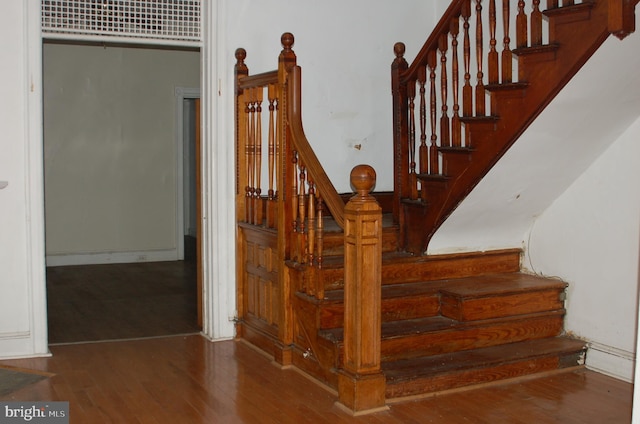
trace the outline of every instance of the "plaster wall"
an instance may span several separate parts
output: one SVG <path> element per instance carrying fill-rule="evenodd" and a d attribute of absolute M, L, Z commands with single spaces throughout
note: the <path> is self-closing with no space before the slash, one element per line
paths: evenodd
<path fill-rule="evenodd" d="M 634 366 L 638 288 L 638 259 L 640 255 L 640 189 L 638 191 L 640 147 L 638 140 L 640 133 L 640 117 L 621 137 L 598 158 L 576 181 L 541 214 L 531 229 L 528 245 L 528 267 L 537 273 L 560 277 L 569 283 L 566 307 L 568 311 L 565 322 L 566 330 L 589 341 L 592 347 L 587 356 L 587 365 L 599 370 L 631 381 Z"/>
<path fill-rule="evenodd" d="M 128 260 L 143 260 L 153 256 L 154 252 L 165 252 L 177 260 L 176 220 L 177 206 L 177 155 L 175 129 L 176 87 L 199 87 L 200 56 L 198 52 L 157 49 L 57 44 L 46 44 L 43 49 L 44 89 L 44 144 L 46 200 L 46 249 L 50 264 L 96 263 L 115 260 L 115 253 L 142 252 Z"/>

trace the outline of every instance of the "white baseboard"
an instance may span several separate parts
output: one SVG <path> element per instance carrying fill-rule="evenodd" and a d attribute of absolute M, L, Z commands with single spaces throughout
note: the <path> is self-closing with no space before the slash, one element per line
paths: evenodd
<path fill-rule="evenodd" d="M 587 368 L 618 379 L 633 383 L 635 366 L 635 353 L 624 350 L 596 342 L 589 342 L 586 360 L 586 364 Z"/>
<path fill-rule="evenodd" d="M 52 266 L 86 265 L 101 264 L 147 262 L 175 261 L 179 260 L 177 249 L 169 249 L 165 250 L 140 251 L 122 252 L 90 253 L 51 255 L 46 255 L 46 266 Z"/>
<path fill-rule="evenodd" d="M 43 352 L 38 352 L 34 351 L 34 344 L 33 335 L 28 330 L 23 332 L 14 332 L 0 333 L 0 360 L 40 357 L 51 356 L 51 353 L 47 350 Z"/>

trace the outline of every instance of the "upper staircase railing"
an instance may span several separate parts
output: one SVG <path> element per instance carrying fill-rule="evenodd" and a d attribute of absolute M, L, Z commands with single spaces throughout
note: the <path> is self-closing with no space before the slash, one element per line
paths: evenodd
<path fill-rule="evenodd" d="M 394 218 L 400 225 L 400 248 L 417 254 L 424 253 L 433 234 L 457 206 L 611 32 L 622 38 L 634 29 L 633 9 L 638 0 L 546 0 L 546 10 L 540 0 L 453 0 L 411 65 L 404 60 L 405 45 L 399 42 L 394 46 L 395 58 L 392 69 L 394 156 Z M 570 34 L 565 30 L 568 23 L 578 20 L 588 20 L 592 14 L 606 17 L 585 25 L 585 41 L 581 43 L 582 34 Z M 536 70 L 537 62 L 553 62 L 556 56 L 563 56 L 555 70 L 550 68 L 548 81 Z M 575 43 L 579 46 L 568 52 L 559 50 Z M 604 26 L 598 28 L 594 22 L 605 22 Z M 517 108 L 521 117 L 514 115 Z"/>

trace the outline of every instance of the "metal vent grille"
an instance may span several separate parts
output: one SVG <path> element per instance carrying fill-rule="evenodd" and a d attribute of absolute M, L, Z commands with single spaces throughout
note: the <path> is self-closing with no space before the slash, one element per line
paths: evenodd
<path fill-rule="evenodd" d="M 85 40 L 148 42 L 155 44 L 199 45 L 201 38 L 201 0 L 60 0 L 42 0 L 42 29 L 44 38 L 51 38 Z"/>

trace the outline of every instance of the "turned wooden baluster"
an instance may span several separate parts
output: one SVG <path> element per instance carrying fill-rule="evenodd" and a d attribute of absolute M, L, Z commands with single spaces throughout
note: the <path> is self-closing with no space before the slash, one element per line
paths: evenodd
<path fill-rule="evenodd" d="M 533 0 L 532 2 L 531 25 L 531 46 L 537 46 L 542 45 L 542 14 L 539 7 L 540 0 Z"/>
<path fill-rule="evenodd" d="M 318 269 L 322 269 L 324 257 L 323 256 L 323 249 L 324 227 L 324 206 L 323 202 L 322 197 L 318 195 L 317 204 L 317 224 L 316 247 L 316 261 Z M 322 292 L 322 299 L 324 296 L 324 287 L 321 288 Z"/>
<path fill-rule="evenodd" d="M 495 0 L 490 0 L 489 5 L 489 17 L 490 39 L 490 50 L 488 56 L 488 84 L 495 84 L 499 83 L 499 72 L 498 53 L 496 49 L 497 42 L 496 37 L 496 30 L 497 20 Z"/>
<path fill-rule="evenodd" d="M 291 179 L 292 183 L 291 190 L 291 209 L 292 217 L 291 228 L 293 233 L 297 233 L 299 230 L 298 220 L 299 222 L 298 211 L 298 156 L 295 150 L 292 155 L 292 160 Z"/>
<path fill-rule="evenodd" d="M 525 12 L 525 0 L 518 0 L 518 13 L 516 19 L 516 44 L 517 48 L 527 47 L 528 41 L 527 16 Z"/>
<path fill-rule="evenodd" d="M 450 31 L 452 38 L 451 44 L 452 48 L 452 90 L 453 112 L 451 124 L 451 143 L 453 147 L 461 147 L 461 124 L 459 112 L 460 107 L 459 102 L 459 97 L 458 93 L 459 89 L 459 72 L 458 49 L 459 21 L 457 17 L 451 20 Z"/>
<path fill-rule="evenodd" d="M 254 208 L 253 223 L 256 225 L 262 225 L 263 221 L 263 208 L 261 194 L 262 158 L 262 113 L 263 87 L 257 87 L 255 90 L 255 105 L 254 144 L 255 167 L 254 174 L 255 178 L 254 203 Z"/>
<path fill-rule="evenodd" d="M 307 255 L 306 244 L 305 240 L 307 228 L 306 223 L 306 213 L 307 195 L 306 172 L 306 168 L 303 162 L 298 158 L 299 173 L 298 198 L 298 234 L 297 246 L 299 262 L 306 263 Z"/>
<path fill-rule="evenodd" d="M 437 53 L 434 49 L 428 53 L 429 80 L 430 78 L 430 121 L 431 133 L 429 151 L 429 155 L 430 161 L 429 165 L 430 169 L 430 174 L 435 175 L 439 174 L 439 156 L 438 151 L 437 120 L 437 102 L 436 79 Z M 426 197 L 426 191 L 423 190 L 423 197 Z"/>
<path fill-rule="evenodd" d="M 557 8 L 559 5 L 559 0 L 547 0 L 547 9 Z"/>
<path fill-rule="evenodd" d="M 425 96 L 426 72 L 426 67 L 420 67 L 418 73 L 418 78 L 420 102 L 419 118 L 420 124 L 420 137 L 419 160 L 419 165 L 420 173 L 424 174 L 428 173 L 429 167 L 429 154 L 428 147 L 426 143 L 426 100 Z"/>
<path fill-rule="evenodd" d="M 575 1 L 573 0 L 563 0 L 563 7 L 566 6 L 570 6 L 575 4 Z"/>
<path fill-rule="evenodd" d="M 245 151 L 247 170 L 246 203 L 246 214 L 245 221 L 248 223 L 252 223 L 254 202 L 253 203 L 255 186 L 254 185 L 254 157 L 255 153 L 254 144 L 254 122 L 253 117 L 255 110 L 253 103 L 253 89 L 247 89 L 247 98 L 245 112 L 247 116 L 246 121 L 246 136 Z"/>
<path fill-rule="evenodd" d="M 502 11 L 503 9 L 503 29 L 504 33 L 503 44 L 503 48 L 501 57 L 502 65 L 502 83 L 512 83 L 512 54 L 510 46 L 510 38 L 509 34 L 510 28 L 510 0 L 503 0 Z"/>
<path fill-rule="evenodd" d="M 477 82 L 475 96 L 476 94 L 476 116 L 485 116 L 485 103 L 486 105 L 485 90 L 483 79 L 484 75 L 483 70 L 483 34 L 482 11 L 482 0 L 476 0 L 476 48 L 477 70 Z"/>
<path fill-rule="evenodd" d="M 461 14 L 463 18 L 463 46 L 464 68 L 463 104 L 463 116 L 468 117 L 473 116 L 473 90 L 470 81 L 471 77 L 470 62 L 471 51 L 470 40 L 470 27 L 469 20 L 471 16 L 471 7 L 470 0 L 468 0 L 463 4 Z"/>
<path fill-rule="evenodd" d="M 415 81 L 411 81 L 407 87 L 407 93 L 409 105 L 408 128 L 408 138 L 409 160 L 409 172 L 410 198 L 415 200 L 418 196 L 415 150 L 415 98 Z"/>
<path fill-rule="evenodd" d="M 308 211 L 307 214 L 308 218 L 307 233 L 307 245 L 306 250 L 307 262 L 310 266 L 314 266 L 315 254 L 316 221 L 316 194 L 315 185 L 310 175 L 308 176 L 308 196 L 307 207 Z"/>
<path fill-rule="evenodd" d="M 269 84 L 268 89 L 269 115 L 268 146 L 268 171 L 269 187 L 267 195 L 266 222 L 267 227 L 271 228 L 275 228 L 276 224 L 276 213 L 275 208 L 276 204 L 275 183 L 275 175 L 276 147 L 275 143 L 276 135 L 276 129 L 275 124 L 276 120 L 275 116 L 276 112 L 277 88 L 275 84 Z"/>
<path fill-rule="evenodd" d="M 358 193 L 350 199 L 345 208 L 344 248 L 345 254 L 344 303 L 344 353 L 343 366 L 338 375 L 338 390 L 339 402 L 355 413 L 360 411 L 375 410 L 385 407 L 385 377 L 381 370 L 381 284 L 382 254 L 382 215 L 380 207 L 370 192 L 375 183 L 375 171 L 368 165 L 359 165 L 351 171 L 351 183 Z"/>
<path fill-rule="evenodd" d="M 446 147 L 451 146 L 450 135 L 450 122 L 448 114 L 448 89 L 447 66 L 448 34 L 446 33 L 440 36 L 438 49 L 441 55 L 440 58 L 441 65 L 440 69 L 441 83 L 441 92 L 440 96 L 441 104 L 440 133 L 440 140 L 441 146 Z"/>

